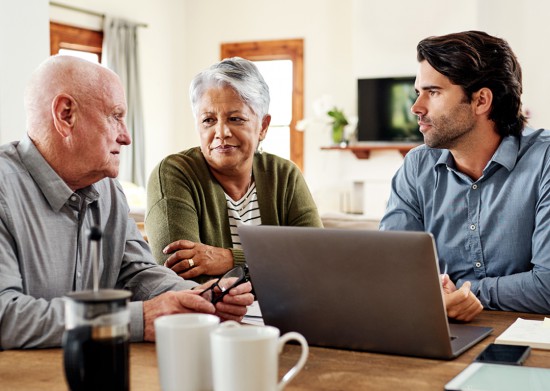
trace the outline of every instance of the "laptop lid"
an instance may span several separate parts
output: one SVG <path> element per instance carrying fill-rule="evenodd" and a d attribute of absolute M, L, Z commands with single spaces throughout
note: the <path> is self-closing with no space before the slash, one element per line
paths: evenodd
<path fill-rule="evenodd" d="M 282 332 L 297 331 L 303 334 L 311 345 L 433 358 L 453 358 L 489 334 L 492 329 L 454 324 L 452 341 L 442 295 L 437 257 L 433 238 L 429 233 L 269 226 L 241 226 L 238 231 L 265 324 L 277 327 Z"/>

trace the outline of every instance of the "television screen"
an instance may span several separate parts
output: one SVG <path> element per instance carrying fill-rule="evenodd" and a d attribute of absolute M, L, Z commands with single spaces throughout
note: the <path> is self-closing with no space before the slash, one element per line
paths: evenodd
<path fill-rule="evenodd" d="M 417 118 L 410 110 L 416 99 L 414 85 L 415 77 L 399 77 L 397 78 L 375 78 L 358 80 L 358 120 L 357 135 L 358 141 L 382 141 L 405 142 L 420 142 L 424 139 L 418 129 Z"/>

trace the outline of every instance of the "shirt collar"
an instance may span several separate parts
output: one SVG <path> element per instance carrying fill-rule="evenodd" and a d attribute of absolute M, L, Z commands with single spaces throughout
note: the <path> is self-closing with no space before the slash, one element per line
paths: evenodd
<path fill-rule="evenodd" d="M 435 167 L 437 167 L 443 165 L 447 167 L 448 168 L 455 168 L 454 160 L 452 155 L 449 150 L 445 149 L 443 149 L 435 165 Z"/>
<path fill-rule="evenodd" d="M 74 193 L 64 181 L 52 168 L 43 157 L 29 137 L 25 136 L 18 145 L 17 149 L 23 163 L 26 167 L 29 173 L 42 192 L 44 196 L 54 211 L 58 211 L 68 202 Z M 89 202 L 97 200 L 98 194 L 93 185 L 77 191 L 89 200 Z"/>
<path fill-rule="evenodd" d="M 501 142 L 491 160 L 502 165 L 510 171 L 512 171 L 516 164 L 518 157 L 520 142 L 519 137 L 511 136 L 506 136 Z"/>
<path fill-rule="evenodd" d="M 484 171 L 491 167 L 493 162 L 504 166 L 507 170 L 511 171 L 514 167 L 517 161 L 519 150 L 519 138 L 514 136 L 507 136 L 502 140 L 490 161 L 488 163 Z M 444 149 L 436 162 L 435 167 L 442 165 L 444 165 L 448 168 L 455 169 L 454 158 L 448 149 Z"/>

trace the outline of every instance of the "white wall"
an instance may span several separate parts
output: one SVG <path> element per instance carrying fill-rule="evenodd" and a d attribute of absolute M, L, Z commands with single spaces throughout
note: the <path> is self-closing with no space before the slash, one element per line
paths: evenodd
<path fill-rule="evenodd" d="M 336 103 L 349 114 L 356 114 L 356 78 L 391 75 L 411 75 L 416 73 L 415 44 L 424 37 L 469 29 L 480 29 L 507 39 L 518 56 L 524 71 L 524 103 L 532 115 L 531 124 L 550 127 L 550 113 L 547 109 L 547 91 L 550 87 L 550 73 L 546 69 L 550 59 L 550 52 L 545 49 L 550 37 L 547 17 L 550 13 L 550 4 L 543 0 L 525 0 L 519 4 L 516 0 L 423 0 L 416 2 L 397 0 L 281 0 L 274 2 L 251 0 L 234 0 L 230 2 L 215 0 L 116 0 L 59 0 L 69 4 L 146 23 L 148 27 L 140 30 L 144 106 L 145 110 L 147 167 L 148 172 L 164 155 L 198 144 L 187 94 L 188 84 L 195 74 L 219 59 L 220 43 L 225 42 L 293 38 L 303 38 L 305 42 L 305 117 L 313 116 L 312 103 L 323 94 L 330 94 Z M 319 150 L 330 143 L 329 128 L 318 125 L 305 130 L 305 176 L 322 213 L 339 209 L 341 192 L 349 191 L 353 181 L 365 181 L 366 214 L 378 218 L 382 213 L 389 190 L 390 178 L 403 161 L 398 152 L 372 152 L 370 160 L 358 160 L 350 153 Z M 30 71 L 47 55 L 48 41 L 47 29 L 48 17 L 47 0 L 0 0 L 0 53 L 15 52 L 12 62 L 0 61 L 0 143 L 20 135 L 22 88 Z M 12 31 L 18 32 L 30 53 L 18 52 L 11 45 Z M 75 20 L 86 17 L 72 13 Z"/>
<path fill-rule="evenodd" d="M 0 144 L 20 139 L 25 133 L 25 120 L 23 103 L 24 89 L 29 76 L 36 67 L 49 54 L 49 28 L 47 16 L 48 4 L 47 0 L 30 0 L 22 1 L 0 0 Z"/>
<path fill-rule="evenodd" d="M 304 38 L 305 96 L 306 103 L 326 92 L 346 104 L 351 104 L 354 98 L 348 93 L 353 87 L 353 80 L 349 78 L 352 69 L 351 56 L 351 0 L 334 1 L 330 0 L 281 0 L 274 2 L 251 0 L 235 0 L 223 7 L 218 0 L 186 1 L 185 25 L 187 33 L 186 50 L 191 62 L 186 77 L 188 81 L 197 73 L 220 59 L 220 43 L 227 42 L 300 38 Z M 189 122 L 188 136 L 194 136 L 191 119 Z M 306 117 L 311 107 L 306 106 Z M 184 114 L 191 116 L 191 112 L 187 110 Z"/>
<path fill-rule="evenodd" d="M 234 0 L 229 7 L 222 7 L 214 0 L 186 1 L 185 26 L 187 32 L 186 51 L 192 59 L 185 79 L 190 80 L 194 74 L 219 59 L 219 46 L 222 42 L 290 38 L 305 38 L 305 117 L 313 116 L 312 102 L 325 93 L 330 94 L 336 103 L 349 114 L 356 114 L 356 78 L 383 76 L 412 75 L 416 73 L 416 43 L 427 36 L 485 27 L 494 33 L 502 31 L 503 36 L 512 35 L 511 40 L 520 32 L 534 38 L 527 17 L 537 17 L 537 11 L 517 12 L 517 2 L 500 0 L 486 1 L 476 0 L 454 1 L 424 0 L 420 2 L 356 0 L 335 1 L 329 0 L 303 0 L 299 2 L 287 0 L 260 4 L 253 0 Z M 358 160 L 352 153 L 333 151 L 321 151 L 321 147 L 330 144 L 329 128 L 318 124 L 307 129 L 305 136 L 305 176 L 322 213 L 340 209 L 342 195 L 351 191 L 353 181 L 364 181 L 364 213 L 371 217 L 381 217 L 388 197 L 391 178 L 403 161 L 399 152 L 373 152 L 369 160 Z M 191 113 L 187 110 L 182 114 L 187 116 L 188 126 L 182 136 L 181 143 L 191 145 L 196 138 L 192 129 Z M 516 17 L 524 27 L 518 27 L 507 21 Z M 527 39 L 517 44 L 527 44 Z"/>
<path fill-rule="evenodd" d="M 354 0 L 353 25 L 353 33 L 354 51 L 353 56 L 355 76 L 361 78 L 382 76 L 412 75 L 416 74 L 416 45 L 422 39 L 431 35 L 439 35 L 469 29 L 476 25 L 477 18 L 476 5 L 478 0 L 449 1 L 425 0 L 418 2 L 412 2 L 397 0 L 374 1 Z"/>
<path fill-rule="evenodd" d="M 185 65 L 184 28 L 184 0 L 158 0 L 154 1 L 142 0 L 62 0 L 57 2 L 101 13 L 125 18 L 148 25 L 138 30 L 139 52 L 141 67 L 142 94 L 146 135 L 145 151 L 147 176 L 157 162 L 168 153 L 182 148 L 175 140 L 183 127 L 183 119 L 181 115 L 186 88 L 186 83 L 183 79 Z M 52 19 L 92 28 L 94 24 L 101 20 L 78 12 L 67 11 L 53 6 L 51 8 Z"/>
<path fill-rule="evenodd" d="M 354 91 L 356 82 L 353 76 L 352 45 L 353 0 L 304 0 L 300 1 L 288 0 L 280 0 L 276 2 L 259 2 L 255 0 L 234 0 L 229 7 L 221 7 L 217 0 L 204 0 L 202 1 L 188 1 L 186 5 L 187 53 L 193 60 L 187 76 L 189 81 L 198 72 L 219 59 L 220 42 L 228 42 L 296 38 L 304 38 L 304 96 L 306 117 L 313 115 L 311 103 L 324 94 L 330 94 L 338 105 L 349 109 L 354 107 L 356 98 Z M 326 184 L 317 182 L 317 178 L 325 178 L 350 157 L 339 153 L 334 164 L 326 165 L 328 152 L 320 152 L 320 146 L 330 144 L 329 128 L 307 129 L 305 136 L 304 167 L 307 179 L 316 200 L 323 211 L 329 209 L 325 207 L 326 199 L 336 198 L 335 205 L 339 204 L 337 190 L 331 189 L 332 194 L 326 193 Z M 190 141 L 195 138 L 190 111 L 187 111 L 189 126 L 186 136 Z"/>
<path fill-rule="evenodd" d="M 506 39 L 514 51 L 521 65 L 523 74 L 523 99 L 524 109 L 530 112 L 529 124 L 534 127 L 541 127 L 550 128 L 550 111 L 548 107 L 548 91 L 550 87 L 550 74 L 548 65 L 550 60 L 550 52 L 547 48 L 550 40 L 550 26 L 547 19 L 550 14 L 550 3 L 544 0 L 524 0 L 519 7 L 517 2 L 510 0 L 503 1 L 495 0 L 487 0 L 479 2 L 479 12 L 480 28 L 492 34 Z"/>
<path fill-rule="evenodd" d="M 345 78 L 348 99 L 342 103 L 347 113 L 357 114 L 356 101 L 357 97 L 356 80 L 362 78 L 388 76 L 406 76 L 415 75 L 417 67 L 416 48 L 418 41 L 427 36 L 474 28 L 476 24 L 476 0 L 449 2 L 442 2 L 438 0 L 425 0 L 421 2 L 406 2 L 398 0 L 371 1 L 366 0 L 353 0 L 351 6 L 351 32 L 352 48 L 351 57 L 339 60 L 352 62 L 353 72 Z M 353 181 L 364 182 L 363 201 L 364 214 L 372 218 L 380 218 L 383 214 L 389 196 L 391 178 L 402 163 L 402 157 L 398 151 L 388 151 L 372 152 L 369 160 L 359 160 L 349 152 L 329 151 L 321 151 L 322 142 L 312 135 L 307 135 L 307 170 L 305 174 L 321 212 L 336 211 L 341 208 L 341 202 L 352 190 Z M 329 141 L 323 140 L 326 146 Z M 344 35 L 339 39 L 347 39 Z M 337 35 L 338 30 L 332 32 Z"/>
<path fill-rule="evenodd" d="M 209 38 L 212 43 L 231 40 L 251 40 L 264 38 L 282 38 L 288 35 L 303 37 L 306 45 L 305 72 L 305 116 L 314 116 L 311 103 L 325 93 L 333 97 L 335 103 L 351 115 L 356 114 L 357 78 L 396 75 L 414 75 L 416 71 L 416 42 L 428 35 L 438 34 L 474 27 L 476 22 L 475 0 L 471 0 L 442 5 L 438 0 L 424 1 L 420 10 L 419 4 L 394 0 L 379 1 L 357 0 L 336 2 L 328 1 L 301 1 L 298 8 L 295 2 L 283 2 L 282 7 L 265 8 L 266 20 L 259 16 L 263 23 L 255 30 L 255 24 L 245 20 L 229 32 L 224 27 L 225 13 L 218 19 L 209 17 Z M 364 182 L 364 208 L 366 216 L 378 218 L 382 216 L 388 196 L 391 178 L 402 162 L 402 157 L 397 151 L 373 152 L 369 160 L 358 160 L 351 152 L 321 151 L 321 147 L 331 144 L 328 127 L 318 124 L 307 129 L 305 136 L 305 175 L 317 203 L 322 213 L 339 210 L 343 199 L 351 191 L 353 182 Z M 235 1 L 235 15 L 247 6 L 247 1 Z M 194 55 L 198 52 L 187 46 Z M 187 12 L 187 17 L 192 17 L 193 12 Z M 202 21 L 194 20 L 197 27 Z M 440 15 L 453 15 L 449 19 Z"/>

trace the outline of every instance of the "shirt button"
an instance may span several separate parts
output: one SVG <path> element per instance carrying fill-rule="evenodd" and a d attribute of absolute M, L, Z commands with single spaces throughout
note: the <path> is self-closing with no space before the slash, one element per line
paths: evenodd
<path fill-rule="evenodd" d="M 478 186 L 477 184 L 473 184 L 472 187 L 473 190 L 475 190 L 479 187 Z"/>
<path fill-rule="evenodd" d="M 476 231 L 476 225 L 472 224 L 471 226 L 470 224 L 470 230 L 474 231 L 475 229 Z"/>
<path fill-rule="evenodd" d="M 475 265 L 477 268 L 481 267 L 481 263 L 480 262 L 476 262 Z"/>
<path fill-rule="evenodd" d="M 74 202 L 77 201 L 77 197 L 74 195 L 70 197 L 70 200 Z"/>
<path fill-rule="evenodd" d="M 77 272 L 77 277 L 81 278 L 79 277 L 81 277 L 81 272 Z"/>

